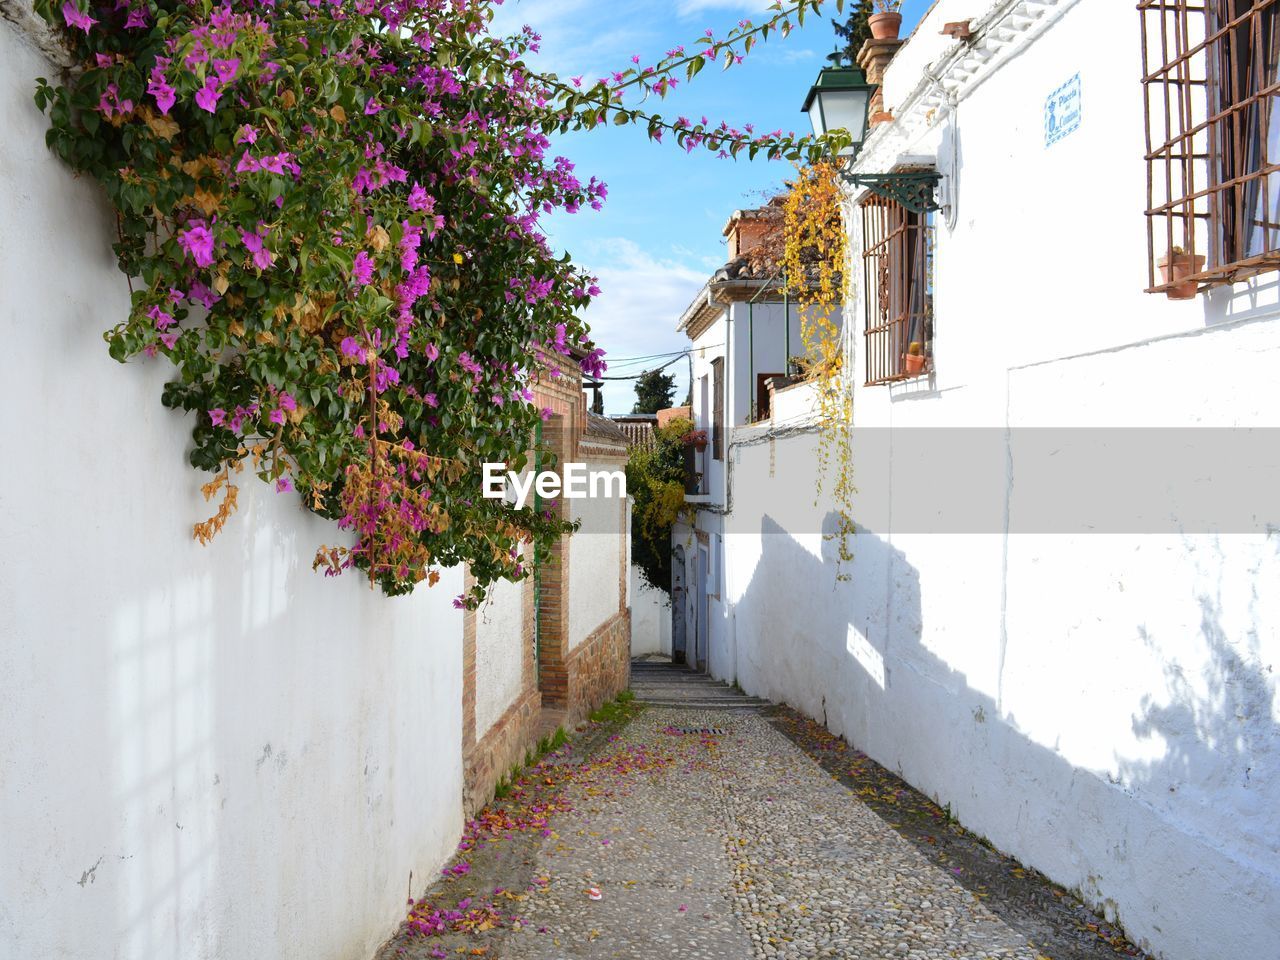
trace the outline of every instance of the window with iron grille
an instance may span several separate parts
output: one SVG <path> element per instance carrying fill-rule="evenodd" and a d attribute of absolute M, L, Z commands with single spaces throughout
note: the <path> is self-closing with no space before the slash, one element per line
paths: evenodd
<path fill-rule="evenodd" d="M 713 395 L 713 416 L 712 443 L 713 459 L 718 461 L 723 459 L 724 409 L 724 358 L 718 357 L 712 360 L 713 383 L 712 387 Z"/>
<path fill-rule="evenodd" d="M 1280 268 L 1280 113 L 1276 109 L 1280 86 L 1280 0 L 1139 0 L 1143 45 L 1148 177 L 1149 292 L 1164 292 L 1172 296 L 1194 296 L 1196 288 L 1227 284 Z"/>
<path fill-rule="evenodd" d="M 916 212 L 893 199 L 871 194 L 862 201 L 866 314 L 864 341 L 866 385 L 879 385 L 912 378 L 928 372 L 932 365 L 933 315 L 933 211 Z"/>

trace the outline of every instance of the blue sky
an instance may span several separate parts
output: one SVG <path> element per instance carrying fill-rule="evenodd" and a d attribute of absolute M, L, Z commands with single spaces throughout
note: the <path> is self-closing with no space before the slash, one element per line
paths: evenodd
<path fill-rule="evenodd" d="M 674 330 L 679 316 L 727 253 L 721 231 L 733 210 L 759 204 L 793 169 L 785 162 L 719 160 L 704 150 L 687 155 L 672 142 L 652 144 L 641 129 L 609 126 L 590 133 L 560 137 L 555 150 L 574 161 L 582 178 L 598 176 L 610 186 L 605 210 L 558 216 L 548 224 L 553 243 L 600 277 L 602 295 L 586 313 L 595 337 L 612 361 L 610 375 L 635 374 L 653 363 L 627 363 L 624 359 L 685 349 L 689 340 Z M 509 0 L 498 11 L 493 32 L 508 34 L 527 22 L 543 36 L 542 52 L 530 59 L 535 66 L 563 75 L 593 78 L 627 67 L 633 53 L 649 64 L 678 43 L 690 48 L 707 27 L 722 38 L 744 16 L 759 24 L 768 16 L 766 0 Z M 651 107 L 665 117 L 706 115 L 711 121 L 808 133 L 808 119 L 799 111 L 805 95 L 836 41 L 828 19 L 835 16 L 833 1 L 827 16 L 810 18 L 785 40 L 776 35 L 730 71 L 709 68 Z M 629 412 L 635 399 L 631 382 L 611 382 L 605 392 L 607 413 Z M 930 0 L 905 0 L 903 36 L 927 9 Z M 677 403 L 688 385 L 684 360 L 670 369 L 679 374 Z"/>

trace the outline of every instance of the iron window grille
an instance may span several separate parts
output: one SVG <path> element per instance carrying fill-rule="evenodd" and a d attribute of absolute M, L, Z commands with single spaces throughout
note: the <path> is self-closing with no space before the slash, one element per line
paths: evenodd
<path fill-rule="evenodd" d="M 932 210 L 913 210 L 894 199 L 872 194 L 862 200 L 866 321 L 864 336 L 866 386 L 875 386 L 908 379 L 928 373 L 932 366 L 933 302 L 934 215 Z M 908 354 L 916 352 L 925 359 L 915 370 L 909 369 Z"/>
<path fill-rule="evenodd" d="M 717 461 L 723 460 L 724 427 L 724 358 L 718 357 L 712 360 L 713 380 L 712 384 L 713 400 L 712 447 L 712 458 Z"/>
<path fill-rule="evenodd" d="M 1275 108 L 1280 89 L 1280 0 L 1140 0 L 1148 173 L 1149 292 L 1170 292 L 1176 283 L 1191 281 L 1202 288 L 1233 283 L 1280 267 L 1280 114 Z"/>

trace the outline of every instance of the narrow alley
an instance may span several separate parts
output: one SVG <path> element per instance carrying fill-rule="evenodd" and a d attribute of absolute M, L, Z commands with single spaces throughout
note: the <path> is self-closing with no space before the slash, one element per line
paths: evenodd
<path fill-rule="evenodd" d="M 1142 954 L 1070 896 L 967 834 L 929 801 L 809 720 L 675 665 L 633 662 L 632 694 L 602 711 L 577 738 L 522 773 L 512 791 L 469 823 L 461 851 L 432 890 L 412 906 L 409 920 L 378 959 L 485 956 L 524 960 L 583 958 L 859 958 L 1096 960 Z"/>

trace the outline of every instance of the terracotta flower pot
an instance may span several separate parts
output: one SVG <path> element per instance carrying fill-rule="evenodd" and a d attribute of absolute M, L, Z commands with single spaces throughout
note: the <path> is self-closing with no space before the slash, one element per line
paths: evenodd
<path fill-rule="evenodd" d="M 867 20 L 873 39 L 884 40 L 897 39 L 901 28 L 902 14 L 898 12 L 874 13 Z"/>
<path fill-rule="evenodd" d="M 918 376 L 923 372 L 927 358 L 923 355 L 906 354 L 903 356 L 906 373 L 911 376 Z"/>
<path fill-rule="evenodd" d="M 708 442 L 706 439 L 702 439 L 693 441 L 693 447 L 699 452 L 703 451 L 707 448 Z"/>
<path fill-rule="evenodd" d="M 1167 298 L 1174 300 L 1187 300 L 1196 298 L 1198 290 L 1198 282 L 1184 279 L 1199 272 L 1203 269 L 1206 258 L 1201 255 L 1192 256 L 1186 253 L 1169 253 L 1159 259 L 1157 265 L 1161 271 L 1164 283 L 1173 285 L 1166 291 Z"/>

